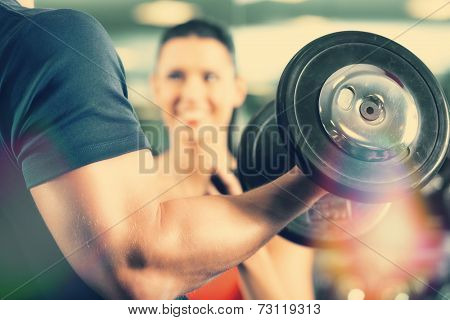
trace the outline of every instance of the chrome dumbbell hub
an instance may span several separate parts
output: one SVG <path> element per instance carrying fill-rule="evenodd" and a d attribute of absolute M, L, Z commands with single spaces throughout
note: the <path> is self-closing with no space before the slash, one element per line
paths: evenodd
<path fill-rule="evenodd" d="M 364 64 L 356 64 L 344 67 L 333 73 L 326 81 L 321 90 L 318 107 L 321 119 L 324 127 L 331 140 L 344 151 L 353 156 L 366 161 L 384 161 L 394 158 L 400 160 L 408 155 L 410 146 L 419 132 L 419 120 L 417 107 L 413 97 L 409 90 L 401 81 L 380 68 L 372 65 Z"/>

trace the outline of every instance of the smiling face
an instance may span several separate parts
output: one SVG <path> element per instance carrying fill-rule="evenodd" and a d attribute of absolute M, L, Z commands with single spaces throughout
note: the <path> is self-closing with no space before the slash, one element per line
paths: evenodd
<path fill-rule="evenodd" d="M 168 41 L 162 46 L 155 70 L 151 80 L 155 101 L 160 107 L 164 109 L 163 118 L 171 133 L 179 126 L 187 126 L 193 129 L 195 139 L 199 137 L 198 132 L 206 126 L 220 129 L 220 133 L 229 124 L 233 109 L 241 105 L 245 99 L 246 91 L 245 84 L 241 78 L 236 75 L 234 63 L 230 54 L 226 47 L 216 39 L 196 36 L 174 38 Z"/>

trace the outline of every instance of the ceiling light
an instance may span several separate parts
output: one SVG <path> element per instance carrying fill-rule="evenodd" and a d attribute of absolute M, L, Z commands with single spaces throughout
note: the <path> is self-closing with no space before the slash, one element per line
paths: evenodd
<path fill-rule="evenodd" d="M 198 15 L 198 9 L 195 5 L 179 1 L 174 1 L 162 0 L 160 1 L 156 1 L 149 3 L 141 3 L 134 8 L 133 13 L 134 18 L 138 23 L 157 26 L 170 26 L 185 22 L 193 18 Z"/>
<path fill-rule="evenodd" d="M 422 0 L 409 0 L 406 4 L 406 10 L 412 17 L 429 20 L 446 20 L 450 19 L 450 2 L 446 0 L 430 0 L 426 1 Z"/>
<path fill-rule="evenodd" d="M 304 2 L 309 0 L 272 0 L 273 2 L 288 3 L 292 3 L 292 4 Z"/>
<path fill-rule="evenodd" d="M 243 5 L 260 2 L 267 2 L 268 0 L 234 0 L 236 4 Z M 272 2 L 290 3 L 299 3 L 304 2 L 309 0 L 270 0 Z"/>

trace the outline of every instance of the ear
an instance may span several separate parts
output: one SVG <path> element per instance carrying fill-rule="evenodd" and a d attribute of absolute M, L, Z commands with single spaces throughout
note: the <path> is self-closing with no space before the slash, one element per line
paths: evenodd
<path fill-rule="evenodd" d="M 239 108 L 244 102 L 247 95 L 248 90 L 247 89 L 247 83 L 240 75 L 236 75 L 235 82 L 235 93 L 234 106 L 235 108 Z"/>

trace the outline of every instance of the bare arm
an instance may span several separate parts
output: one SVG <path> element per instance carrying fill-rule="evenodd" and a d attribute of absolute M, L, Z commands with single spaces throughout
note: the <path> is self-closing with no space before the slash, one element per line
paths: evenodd
<path fill-rule="evenodd" d="M 290 242 L 278 236 L 274 236 L 264 247 L 260 249 L 251 257 L 239 265 L 239 270 L 241 275 L 244 298 L 249 299 L 278 300 L 281 299 L 309 300 L 314 299 L 313 278 L 312 272 L 314 252 L 313 249 L 300 246 Z"/>
<path fill-rule="evenodd" d="M 301 211 L 325 193 L 312 183 L 297 170 L 278 179 L 275 185 L 268 185 L 239 196 L 210 196 L 173 200 L 162 203 L 158 202 L 157 184 L 154 174 L 139 172 L 139 154 L 145 154 L 145 160 L 150 166 L 153 160 L 149 151 L 140 151 L 85 166 L 36 187 L 31 190 L 34 199 L 53 236 L 75 270 L 91 285 L 107 296 L 115 298 L 126 297 L 145 299 L 161 298 L 169 299 L 198 287 L 215 275 L 239 263 L 249 257 Z M 303 203 L 278 187 L 278 184 L 304 201 Z"/>
<path fill-rule="evenodd" d="M 314 253 L 313 249 L 301 246 L 284 239 L 279 236 L 275 236 L 264 246 L 248 259 L 238 265 L 241 279 L 241 290 L 245 299 L 277 300 L 284 299 L 310 300 L 314 298 L 313 279 L 313 263 Z M 224 184 L 229 194 L 237 195 L 242 193 L 241 185 L 237 178 L 231 173 L 218 170 L 217 172 L 221 180 Z M 213 190 L 209 193 L 219 194 L 218 190 Z"/>

